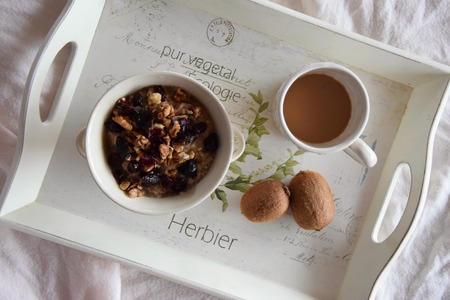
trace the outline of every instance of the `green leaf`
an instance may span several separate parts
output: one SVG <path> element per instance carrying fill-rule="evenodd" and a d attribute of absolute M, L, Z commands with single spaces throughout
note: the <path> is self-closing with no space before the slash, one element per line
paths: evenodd
<path fill-rule="evenodd" d="M 261 138 L 256 131 L 251 131 L 248 135 L 246 142 L 247 146 L 248 145 L 258 146 L 258 142 L 259 142 Z"/>
<path fill-rule="evenodd" d="M 260 90 L 258 90 L 258 98 L 261 99 L 262 102 L 263 98 L 262 94 Z"/>
<path fill-rule="evenodd" d="M 257 118 L 254 123 L 255 126 L 259 126 L 263 125 L 267 120 L 268 122 L 268 118 L 267 118 L 259 117 L 261 118 Z"/>
<path fill-rule="evenodd" d="M 260 156 L 260 152 L 259 148 L 252 145 L 248 144 L 245 149 L 243 153 L 243 154 L 248 155 L 250 155 L 259 158 Z"/>
<path fill-rule="evenodd" d="M 222 201 L 227 199 L 226 193 L 224 191 L 220 189 L 216 189 L 215 191 L 215 195 L 216 195 L 218 199 Z"/>
<path fill-rule="evenodd" d="M 256 103 L 261 104 L 262 102 L 261 97 L 258 97 L 260 96 L 260 92 L 258 92 L 258 96 L 254 94 L 252 93 L 250 93 L 251 96 Z"/>
<path fill-rule="evenodd" d="M 262 127 L 258 127 L 257 126 L 256 131 L 259 136 L 271 134 L 270 133 L 264 126 L 260 126 Z"/>
<path fill-rule="evenodd" d="M 239 175 L 243 174 L 242 173 L 242 169 L 238 166 L 236 162 L 232 162 L 230 165 L 229 170 L 233 173 Z"/>
<path fill-rule="evenodd" d="M 285 177 L 289 175 L 292 176 L 294 176 L 295 175 L 294 170 L 292 167 L 287 167 L 285 170 L 284 175 L 285 173 Z"/>
<path fill-rule="evenodd" d="M 296 156 L 304 154 L 304 151 L 300 149 L 298 149 L 294 154 L 294 156 Z"/>
<path fill-rule="evenodd" d="M 299 164 L 297 161 L 291 159 L 289 160 L 285 163 L 286 166 L 291 167 L 295 166 Z"/>
<path fill-rule="evenodd" d="M 246 192 L 251 186 L 252 188 L 252 184 L 243 182 L 239 183 L 226 183 L 224 186 L 229 189 L 232 190 L 243 192 Z"/>
<path fill-rule="evenodd" d="M 222 208 L 222 212 L 225 212 L 227 210 L 228 206 L 228 202 L 227 201 L 223 201 Z"/>
<path fill-rule="evenodd" d="M 286 176 L 283 170 L 282 169 L 278 169 L 275 173 L 270 176 L 270 178 L 275 179 L 281 180 L 285 178 Z"/>
<path fill-rule="evenodd" d="M 264 104 L 263 102 L 258 111 L 260 113 L 261 113 L 265 111 L 268 107 L 269 106 L 269 102 L 265 102 Z"/>

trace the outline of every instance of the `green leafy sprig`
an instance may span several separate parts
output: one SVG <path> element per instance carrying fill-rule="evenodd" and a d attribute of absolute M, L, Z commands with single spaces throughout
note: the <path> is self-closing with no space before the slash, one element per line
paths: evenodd
<path fill-rule="evenodd" d="M 259 160 L 262 159 L 262 154 L 259 148 L 259 143 L 263 135 L 268 135 L 269 132 L 264 125 L 269 119 L 261 116 L 261 114 L 269 107 L 269 102 L 264 102 L 262 95 L 260 91 L 258 91 L 258 94 L 251 93 L 249 94 L 252 98 L 258 105 L 258 109 L 250 108 L 248 109 L 255 114 L 253 122 L 248 129 L 248 134 L 243 154 L 239 157 L 237 161 L 241 162 L 245 162 L 246 157 L 250 155 L 255 157 Z"/>
<path fill-rule="evenodd" d="M 263 135 L 268 135 L 269 131 L 265 128 L 265 123 L 269 120 L 261 114 L 268 109 L 269 102 L 264 102 L 261 92 L 259 90 L 257 94 L 249 94 L 258 106 L 257 109 L 252 108 L 248 109 L 255 114 L 252 124 L 248 127 L 248 136 L 243 154 L 234 162 L 230 163 L 229 171 L 237 176 L 228 176 L 226 182 L 221 186 L 230 190 L 239 191 L 243 193 L 259 182 L 264 180 L 271 179 L 281 180 L 288 176 L 294 176 L 294 171 L 293 167 L 299 164 L 293 157 L 303 154 L 303 150 L 298 150 L 294 152 L 288 149 L 290 156 L 283 162 L 279 163 L 273 163 L 253 172 L 249 175 L 244 174 L 239 164 L 245 161 L 248 156 L 253 156 L 258 160 L 262 159 L 262 153 L 260 149 L 259 143 Z M 227 195 L 223 189 L 218 187 L 211 196 L 212 200 L 216 198 L 222 201 L 222 211 L 226 211 L 228 206 Z M 277 166 L 274 172 L 270 175 L 262 179 L 257 179 L 259 174 L 264 173 L 273 168 L 274 164 Z"/>

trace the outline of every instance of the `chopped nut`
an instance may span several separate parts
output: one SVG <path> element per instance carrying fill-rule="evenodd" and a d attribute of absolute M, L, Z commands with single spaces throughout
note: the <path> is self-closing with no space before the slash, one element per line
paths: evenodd
<path fill-rule="evenodd" d="M 173 98 L 174 98 L 174 100 L 178 101 L 183 102 L 187 100 L 187 96 L 186 92 L 182 89 L 178 87 L 176 90 L 176 92 Z"/>
<path fill-rule="evenodd" d="M 139 148 L 144 149 L 149 145 L 150 145 L 150 141 L 145 136 L 141 135 L 137 135 L 136 138 L 135 142 L 134 140 L 134 145 Z"/>
<path fill-rule="evenodd" d="M 121 126 L 125 129 L 131 131 L 133 128 L 132 124 L 123 117 L 121 116 L 113 116 L 112 118 L 114 122 L 115 122 Z"/>
<path fill-rule="evenodd" d="M 173 170 L 168 170 L 167 173 L 168 176 L 171 177 L 175 177 L 178 172 L 178 170 L 176 169 L 171 169 Z"/>
<path fill-rule="evenodd" d="M 166 135 L 167 136 L 163 136 L 165 137 L 163 138 L 166 144 L 166 145 L 170 145 L 171 140 L 170 136 Z"/>
<path fill-rule="evenodd" d="M 164 129 L 164 125 L 159 123 L 155 123 L 154 126 L 154 128 L 160 129 Z"/>
<path fill-rule="evenodd" d="M 177 144 L 173 145 L 173 147 L 174 151 L 178 153 L 184 150 L 184 146 L 179 144 Z"/>
<path fill-rule="evenodd" d="M 125 181 L 121 182 L 119 186 L 120 188 L 121 189 L 125 191 L 130 185 L 131 184 L 130 181 L 126 180 L 128 181 Z"/>
<path fill-rule="evenodd" d="M 149 172 L 153 170 L 156 166 L 157 165 L 154 164 L 150 165 L 146 167 L 143 168 L 144 173 L 145 172 Z"/>
<path fill-rule="evenodd" d="M 160 121 L 162 121 L 162 125 L 166 128 L 169 128 L 172 122 L 172 120 L 168 118 L 163 119 Z"/>
<path fill-rule="evenodd" d="M 134 187 L 127 191 L 127 195 L 131 198 L 133 198 L 140 197 L 144 195 L 144 192 L 138 188 L 136 187 Z"/>
<path fill-rule="evenodd" d="M 198 118 L 201 114 L 201 107 L 197 106 L 195 107 L 194 108 L 193 114 L 195 118 Z"/>
<path fill-rule="evenodd" d="M 176 153 L 176 157 L 177 157 L 179 163 L 182 163 L 186 161 L 187 160 L 189 160 L 189 155 L 187 153 L 183 152 L 178 152 L 180 153 Z"/>
<path fill-rule="evenodd" d="M 161 159 L 166 160 L 164 159 L 171 158 L 172 156 L 172 152 L 171 147 L 165 144 L 161 144 L 159 148 L 160 152 Z"/>
<path fill-rule="evenodd" d="M 174 110 L 173 106 L 169 104 L 164 104 L 166 105 L 162 105 L 161 108 L 160 112 L 158 113 L 158 117 L 159 119 L 163 119 L 174 114 Z"/>
<path fill-rule="evenodd" d="M 152 92 L 149 91 L 148 95 L 147 93 L 148 100 L 150 104 L 159 104 L 161 103 L 162 95 L 160 93 Z"/>
<path fill-rule="evenodd" d="M 191 150 L 187 153 L 187 154 L 189 158 L 187 159 L 193 159 L 195 156 L 195 152 Z"/>
<path fill-rule="evenodd" d="M 178 121 L 174 121 L 172 124 L 172 126 L 169 131 L 170 138 L 171 137 L 173 138 L 176 137 L 178 133 L 181 129 L 180 123 Z"/>

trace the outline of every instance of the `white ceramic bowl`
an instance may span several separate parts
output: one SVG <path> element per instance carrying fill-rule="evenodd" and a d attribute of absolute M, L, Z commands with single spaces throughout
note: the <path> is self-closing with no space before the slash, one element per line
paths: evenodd
<path fill-rule="evenodd" d="M 241 132 L 234 132 L 227 113 L 218 98 L 207 88 L 197 81 L 179 73 L 169 72 L 151 72 L 130 77 L 118 83 L 105 93 L 94 108 L 85 131 L 85 139 L 84 144 L 86 157 L 91 172 L 97 184 L 107 196 L 121 206 L 133 211 L 146 214 L 159 215 L 177 213 L 194 207 L 210 196 L 222 181 L 229 167 L 230 162 L 238 155 L 233 155 L 234 148 L 233 143 L 233 136 Z M 185 192 L 177 196 L 161 198 L 142 197 L 130 198 L 119 187 L 106 160 L 103 145 L 104 123 L 116 101 L 121 97 L 132 93 L 144 87 L 153 85 L 168 85 L 181 87 L 198 98 L 208 110 L 215 123 L 220 142 L 213 165 L 206 176 L 196 185 Z M 240 138 L 244 139 L 241 133 Z"/>

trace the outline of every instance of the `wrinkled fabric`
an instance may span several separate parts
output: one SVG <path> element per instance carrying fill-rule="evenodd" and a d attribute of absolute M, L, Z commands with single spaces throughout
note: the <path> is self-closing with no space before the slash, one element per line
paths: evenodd
<path fill-rule="evenodd" d="M 141 270 L 60 245 L 10 229 L 0 224 L 0 299 L 217 299 L 210 295 L 146 273 Z M 450 225 L 450 108 L 447 104 L 436 135 L 430 186 L 425 209 L 411 238 L 397 260 L 393 261 L 376 294 L 376 299 L 450 299 L 450 236 L 448 232 Z M 388 44 L 429 59 L 450 65 L 450 2 L 445 0 L 437 1 L 417 0 L 389 1 L 365 0 L 358 1 L 314 0 L 272 0 L 275 2 L 331 24 L 342 30 L 351 31 Z M 4 184 L 13 157 L 20 124 L 20 109 L 27 76 L 33 61 L 48 32 L 65 5 L 64 1 L 50 0 L 22 1 L 4 0 L 0 2 L 0 84 L 0 188 Z M 389 208 L 386 223 L 383 228 L 390 230 L 401 215 L 403 204 L 399 201 Z M 407 188 L 400 188 L 394 196 L 400 199 L 407 192 Z"/>

